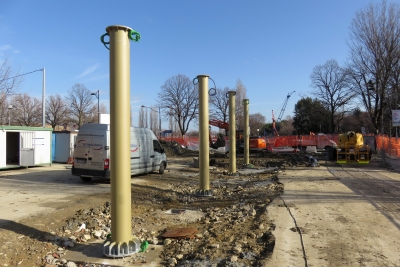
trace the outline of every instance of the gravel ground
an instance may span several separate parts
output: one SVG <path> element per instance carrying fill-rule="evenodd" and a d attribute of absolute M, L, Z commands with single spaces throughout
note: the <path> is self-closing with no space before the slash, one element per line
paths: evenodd
<path fill-rule="evenodd" d="M 153 246 L 164 246 L 159 256 L 162 264 L 166 266 L 263 266 L 274 248 L 275 240 L 273 233 L 275 226 L 266 212 L 268 204 L 282 193 L 284 189 L 278 178 L 277 174 L 294 165 L 305 165 L 302 157 L 289 153 L 284 155 L 268 154 L 262 157 L 251 158 L 248 168 L 257 169 L 273 168 L 277 171 L 235 176 L 226 175 L 229 161 L 222 157 L 212 156 L 210 170 L 210 186 L 214 192 L 212 197 L 197 197 L 195 192 L 199 184 L 199 170 L 191 166 L 195 152 L 182 149 L 178 150 L 167 148 L 169 163 L 166 173 L 162 176 L 156 173 L 139 176 L 140 183 L 132 186 L 132 232 L 142 245 L 148 244 L 147 250 L 151 250 Z M 0 266 L 112 266 L 83 262 L 73 262 L 65 259 L 70 249 L 79 249 L 80 244 L 100 240 L 105 240 L 111 229 L 110 202 L 110 193 L 99 195 L 78 196 L 70 201 L 60 210 L 23 219 L 17 222 L 1 220 L 0 225 Z M 137 253 L 125 259 L 124 267 L 130 264 L 144 266 L 149 263 L 145 253 Z M 168 231 L 181 228 L 193 231 L 187 238 L 170 238 L 165 236 Z M 237 168 L 244 168 L 242 160 L 238 157 Z M 96 184 L 87 184 L 88 187 Z"/>

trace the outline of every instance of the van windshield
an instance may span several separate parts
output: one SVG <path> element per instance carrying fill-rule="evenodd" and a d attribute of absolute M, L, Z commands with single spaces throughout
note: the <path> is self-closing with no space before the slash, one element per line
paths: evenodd
<path fill-rule="evenodd" d="M 155 153 L 156 152 L 162 153 L 163 149 L 161 145 L 158 141 L 159 140 L 153 140 L 153 145 Z"/>

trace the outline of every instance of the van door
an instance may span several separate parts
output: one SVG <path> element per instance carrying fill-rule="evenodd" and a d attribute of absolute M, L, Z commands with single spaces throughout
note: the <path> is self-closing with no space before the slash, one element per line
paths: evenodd
<path fill-rule="evenodd" d="M 154 152 L 153 163 L 153 171 L 155 171 L 159 170 L 160 165 L 162 160 L 162 153 L 163 149 L 161 145 L 158 140 L 153 140 L 153 148 Z"/>
<path fill-rule="evenodd" d="M 74 155 L 74 167 L 83 169 L 87 168 L 87 163 L 89 151 L 88 150 L 88 143 L 90 143 L 90 138 L 87 136 L 83 136 L 82 132 L 78 134 L 78 135 L 75 142 Z"/>
<path fill-rule="evenodd" d="M 152 154 L 152 149 L 149 144 L 150 140 L 146 138 L 146 137 L 143 133 L 142 135 L 139 139 L 140 145 L 140 169 L 144 172 L 150 172 L 152 168 L 151 164 L 152 164 L 151 156 L 153 153 Z"/>
<path fill-rule="evenodd" d="M 34 147 L 35 133 L 33 132 L 20 132 L 20 149 L 19 154 L 20 156 L 19 165 L 25 167 L 32 166 L 36 165 L 34 163 Z"/>
<path fill-rule="evenodd" d="M 100 170 L 104 170 L 104 160 L 107 158 L 104 141 L 106 139 L 102 138 L 97 138 L 91 137 L 93 138 L 90 138 L 88 158 L 88 164 L 90 169 Z"/>

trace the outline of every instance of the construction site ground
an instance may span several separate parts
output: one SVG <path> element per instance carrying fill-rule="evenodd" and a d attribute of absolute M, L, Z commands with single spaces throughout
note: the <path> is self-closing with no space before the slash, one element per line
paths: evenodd
<path fill-rule="evenodd" d="M 50 166 L 0 171 L 0 266 L 217 266 L 400 266 L 400 161 L 373 154 L 370 164 L 354 164 L 340 165 L 327 159 L 324 154 L 312 154 L 319 159 L 319 167 L 306 167 L 303 154 L 285 153 L 269 153 L 261 157 L 250 157 L 250 166 L 244 166 L 242 157 L 238 156 L 237 169 L 240 175 L 235 176 L 229 175 L 229 159 L 222 157 L 210 157 L 210 184 L 214 196 L 199 197 L 194 193 L 199 187 L 199 170 L 193 166 L 195 153 L 185 151 L 179 156 L 168 150 L 168 170 L 162 175 L 154 173 L 132 177 L 132 232 L 142 244 L 146 239 L 149 244 L 145 251 L 136 253 L 128 257 L 115 259 L 103 257 L 102 244 L 110 224 L 110 181 L 98 179 L 86 184 L 70 174 L 70 164 L 54 164 Z M 167 235 L 177 229 L 183 234 Z"/>

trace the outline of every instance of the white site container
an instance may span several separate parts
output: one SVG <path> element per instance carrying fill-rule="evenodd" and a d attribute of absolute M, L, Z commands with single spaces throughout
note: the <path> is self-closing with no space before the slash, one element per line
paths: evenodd
<path fill-rule="evenodd" d="M 0 150 L 3 151 L 0 155 L 0 169 L 20 167 L 25 167 L 45 165 L 51 165 L 52 161 L 52 128 L 17 126 L 0 126 Z"/>

